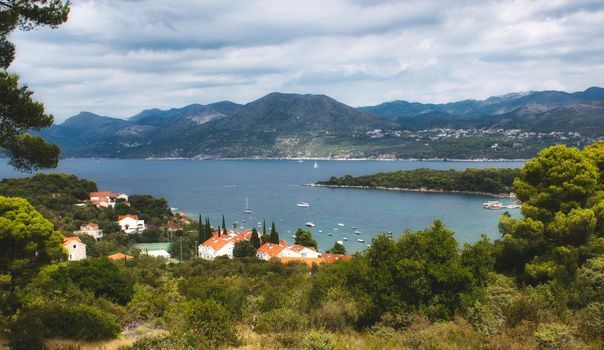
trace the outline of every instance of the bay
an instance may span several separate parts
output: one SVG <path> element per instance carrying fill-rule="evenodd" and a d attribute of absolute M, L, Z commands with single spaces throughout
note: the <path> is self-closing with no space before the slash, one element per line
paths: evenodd
<path fill-rule="evenodd" d="M 415 230 L 426 228 L 436 219 L 440 219 L 455 232 L 457 238 L 461 243 L 477 241 L 483 233 L 492 239 L 499 238 L 497 223 L 502 211 L 483 210 L 482 202 L 494 199 L 488 196 L 461 194 L 400 192 L 377 190 L 306 187 L 301 185 L 343 175 L 364 175 L 379 172 L 420 168 L 447 169 L 520 167 L 522 162 L 373 161 L 343 161 L 317 160 L 318 168 L 313 167 L 315 161 L 275 160 L 154 160 L 132 159 L 63 159 L 58 167 L 45 173 L 70 173 L 96 182 L 100 190 L 138 194 L 148 194 L 166 198 L 172 207 L 176 207 L 194 218 L 200 213 L 211 218 L 213 225 L 219 225 L 223 214 L 229 226 L 235 222 L 244 227 L 259 226 L 258 222 L 266 221 L 268 227 L 274 221 L 281 238 L 293 243 L 292 235 L 298 227 L 310 229 L 323 250 L 332 246 L 335 241 L 348 239 L 345 244 L 349 252 L 361 250 L 371 243 L 371 238 L 382 232 L 392 232 L 396 238 L 406 229 Z M 3 160 L 0 164 L 0 178 L 30 176 L 15 171 Z M 246 197 L 253 214 L 244 214 Z M 299 208 L 296 204 L 301 201 L 310 203 L 310 208 Z M 304 226 L 309 220 L 317 226 L 310 228 Z M 503 199 L 503 203 L 513 203 L 510 199 Z M 514 215 L 518 215 L 518 209 L 510 211 Z M 356 242 L 361 238 L 365 243 Z"/>

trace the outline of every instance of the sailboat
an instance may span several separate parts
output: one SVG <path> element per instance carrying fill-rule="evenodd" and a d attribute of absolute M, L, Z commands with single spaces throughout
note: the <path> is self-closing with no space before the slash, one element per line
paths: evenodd
<path fill-rule="evenodd" d="M 246 197 L 246 206 L 244 212 L 244 213 L 249 214 L 253 213 L 251 209 L 249 208 L 249 204 L 248 197 Z"/>
<path fill-rule="evenodd" d="M 315 167 L 315 169 L 319 167 L 317 162 L 315 160 L 313 167 L 314 169 Z"/>

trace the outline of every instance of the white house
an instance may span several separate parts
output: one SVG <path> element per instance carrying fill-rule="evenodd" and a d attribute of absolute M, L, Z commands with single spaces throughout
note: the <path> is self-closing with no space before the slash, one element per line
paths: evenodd
<path fill-rule="evenodd" d="M 141 254 L 147 255 L 153 257 L 160 257 L 168 260 L 171 258 L 171 254 L 168 251 L 171 243 L 140 243 L 134 245 L 134 248 L 138 249 Z"/>
<path fill-rule="evenodd" d="M 112 209 L 115 205 L 118 199 L 123 199 L 126 201 L 128 200 L 128 196 L 122 193 L 102 192 L 90 192 L 90 202 L 100 208 L 106 208 L 111 207 Z"/>
<path fill-rule="evenodd" d="M 146 229 L 145 225 L 144 220 L 139 220 L 137 216 L 138 215 L 129 214 L 125 215 L 120 215 L 118 218 L 118 223 L 123 231 L 129 234 L 138 233 L 142 232 Z"/>
<path fill-rule="evenodd" d="M 63 246 L 65 247 L 68 252 L 68 261 L 74 261 L 86 259 L 87 255 L 86 254 L 86 246 L 78 237 L 74 236 L 72 237 L 68 237 L 64 238 L 63 242 Z"/>
<path fill-rule="evenodd" d="M 292 245 L 287 247 L 281 252 L 279 257 L 303 258 L 319 258 L 319 253 L 312 248 L 307 247 L 300 245 Z"/>
<path fill-rule="evenodd" d="M 287 248 L 284 246 L 279 244 L 269 243 L 264 243 L 257 251 L 256 255 L 259 259 L 264 260 L 271 260 L 272 258 L 276 258 L 281 257 L 281 253 Z"/>
<path fill-rule="evenodd" d="M 233 250 L 236 243 L 243 240 L 251 240 L 252 230 L 246 230 L 241 232 L 229 231 L 224 235 L 218 236 L 218 231 L 214 232 L 211 238 L 199 245 L 198 250 L 199 257 L 206 260 L 212 260 L 219 256 L 226 256 L 233 259 Z"/>
<path fill-rule="evenodd" d="M 87 223 L 89 224 L 82 225 L 80 226 L 80 230 L 73 233 L 78 234 L 84 234 L 92 236 L 95 240 L 100 241 L 103 235 L 103 231 L 99 229 L 98 225 L 94 223 Z"/>

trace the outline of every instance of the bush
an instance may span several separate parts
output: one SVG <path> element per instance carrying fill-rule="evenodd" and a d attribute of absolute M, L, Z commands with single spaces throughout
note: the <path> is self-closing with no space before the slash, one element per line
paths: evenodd
<path fill-rule="evenodd" d="M 308 325 L 308 322 L 306 314 L 302 314 L 288 307 L 275 309 L 268 312 L 260 314 L 256 323 L 255 331 L 259 333 L 270 334 L 276 332 L 281 332 L 292 333 L 306 329 Z"/>
<path fill-rule="evenodd" d="M 193 337 L 197 340 L 215 346 L 226 345 L 228 344 L 233 345 L 237 343 L 237 339 L 233 321 L 227 309 L 222 305 L 213 300 L 194 300 L 178 305 L 175 311 L 179 315 L 174 315 L 175 325 L 173 330 L 182 334 Z"/>
<path fill-rule="evenodd" d="M 126 350 L 196 350 L 209 348 L 208 344 L 201 343 L 196 339 L 190 336 L 178 335 L 172 335 L 162 338 L 143 338 L 137 341 L 129 348 Z"/>
<path fill-rule="evenodd" d="M 537 329 L 533 334 L 540 348 L 545 349 L 559 349 L 564 348 L 569 346 L 572 341 L 572 335 L 570 330 L 565 324 L 553 323 L 548 323 L 540 324 Z"/>
<path fill-rule="evenodd" d="M 326 332 L 318 331 L 312 331 L 304 338 L 303 345 L 303 349 L 308 350 L 335 350 L 336 346 L 336 342 L 332 334 Z"/>
<path fill-rule="evenodd" d="M 587 307 L 580 311 L 579 316 L 579 329 L 584 337 L 588 339 L 595 339 L 604 340 L 604 303 L 590 303 Z"/>

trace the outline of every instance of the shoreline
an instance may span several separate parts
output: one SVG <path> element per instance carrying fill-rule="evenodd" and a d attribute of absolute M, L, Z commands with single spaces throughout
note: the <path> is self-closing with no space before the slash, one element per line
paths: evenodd
<path fill-rule="evenodd" d="M 399 192 L 408 192 L 431 193 L 439 193 L 462 194 L 479 195 L 500 198 L 516 198 L 515 194 L 512 193 L 508 194 L 500 193 L 502 194 L 487 193 L 489 192 L 471 191 L 449 190 L 430 189 L 424 188 L 415 189 L 403 188 L 378 187 L 360 186 L 338 185 L 312 184 L 303 184 L 303 186 L 308 187 L 335 188 L 363 189 L 379 190 L 383 190 Z"/>
<path fill-rule="evenodd" d="M 213 160 L 225 161 L 248 160 L 271 160 L 294 161 L 378 161 L 401 162 L 468 162 L 472 163 L 487 162 L 525 162 L 529 159 L 488 159 L 484 158 L 468 159 L 433 158 L 426 158 L 422 159 L 414 158 L 402 158 L 390 159 L 374 158 L 370 157 L 366 158 L 340 158 L 318 157 L 297 157 L 293 158 L 285 157 L 248 157 L 226 158 L 217 157 L 215 158 L 210 157 L 206 158 L 194 157 L 152 157 L 130 158 L 111 158 L 101 157 L 97 158 L 93 157 L 66 157 L 61 160 L 76 160 L 80 159 L 85 160 L 159 160 L 163 161 L 178 160 L 190 160 L 194 161 Z"/>

